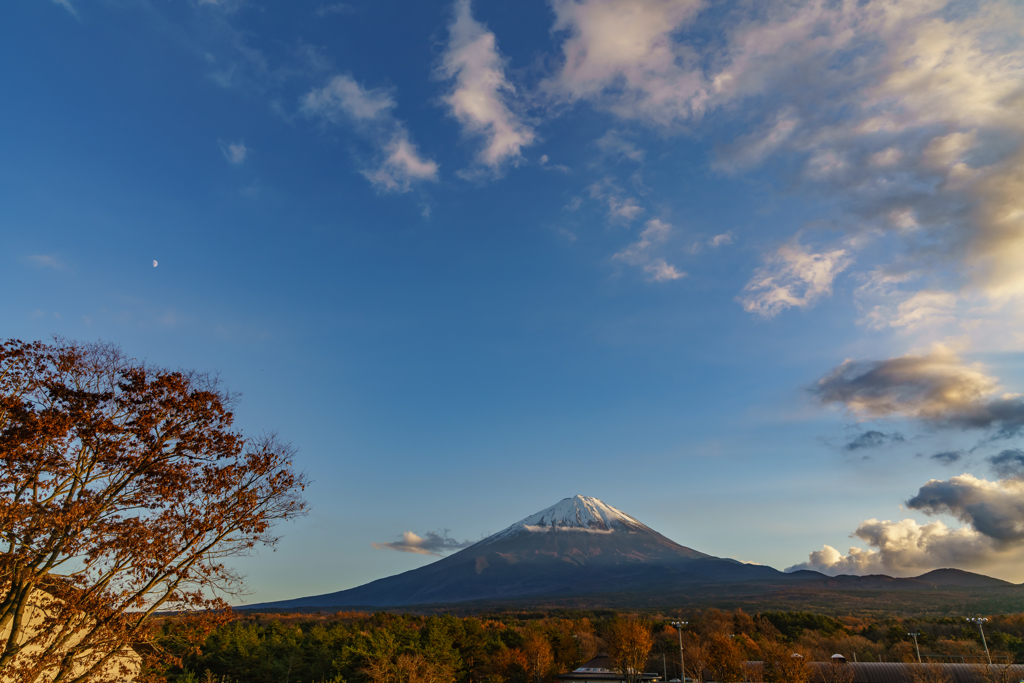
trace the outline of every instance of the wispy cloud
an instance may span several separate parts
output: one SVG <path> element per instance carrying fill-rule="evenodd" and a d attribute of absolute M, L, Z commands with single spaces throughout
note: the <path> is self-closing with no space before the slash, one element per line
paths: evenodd
<path fill-rule="evenodd" d="M 931 460 L 933 460 L 945 465 L 953 465 L 962 460 L 964 456 L 963 451 L 943 451 L 929 456 Z"/>
<path fill-rule="evenodd" d="M 383 162 L 378 168 L 362 170 L 362 174 L 376 187 L 385 191 L 405 192 L 409 190 L 413 180 L 437 181 L 438 164 L 432 160 L 421 158 L 414 144 L 408 139 L 408 133 L 403 128 L 396 131 L 384 147 L 385 157 Z"/>
<path fill-rule="evenodd" d="M 866 0 L 771 2 L 742 5 L 725 15 L 707 10 L 715 5 L 697 0 L 550 0 L 561 41 L 561 67 L 543 86 L 555 101 L 586 101 L 624 120 L 642 122 L 663 131 L 695 129 L 713 110 L 721 120 L 742 117 L 744 134 L 721 146 L 714 168 L 735 173 L 776 159 L 797 170 L 786 179 L 800 189 L 831 197 L 851 218 L 854 233 L 869 228 L 894 235 L 906 248 L 889 250 L 931 277 L 906 283 L 899 304 L 874 310 L 865 320 L 876 329 L 910 330 L 941 323 L 954 313 L 954 302 L 968 290 L 999 300 L 1024 298 L 1024 271 L 1019 266 L 1024 249 L 1024 118 L 1018 114 L 1024 91 L 1024 47 L 1017 28 L 1024 22 L 1024 6 L 1010 2 L 977 3 L 949 13 L 946 0 Z M 789 306 L 809 306 L 807 297 L 773 281 L 758 296 L 744 295 L 740 301 L 753 313 L 770 316 Z M 828 288 L 807 287 L 811 300 L 828 292 Z M 717 35 L 715 40 L 693 40 L 693 35 Z"/>
<path fill-rule="evenodd" d="M 76 10 L 69 0 L 53 0 L 54 3 L 62 7 L 77 18 L 78 14 Z"/>
<path fill-rule="evenodd" d="M 66 266 L 54 256 L 46 254 L 36 254 L 26 256 L 25 260 L 38 267 L 45 268 L 50 268 L 58 270 L 65 270 Z"/>
<path fill-rule="evenodd" d="M 534 143 L 535 133 L 511 107 L 517 90 L 505 74 L 505 60 L 498 52 L 495 35 L 472 17 L 470 0 L 456 0 L 454 7 L 454 20 L 449 26 L 449 40 L 438 72 L 444 78 L 455 82 L 444 99 L 451 113 L 469 135 L 483 138 L 484 144 L 477 157 L 477 164 L 496 174 L 504 163 L 517 164 L 521 157 L 521 149 Z"/>
<path fill-rule="evenodd" d="M 236 165 L 243 164 L 251 150 L 243 142 L 233 143 L 227 143 L 221 142 L 221 150 L 226 160 L 230 163 Z"/>
<path fill-rule="evenodd" d="M 1024 480 L 1024 450 L 1016 449 L 1007 449 L 994 456 L 989 457 L 988 460 L 994 473 L 1002 479 L 1013 479 Z"/>
<path fill-rule="evenodd" d="M 658 255 L 658 250 L 667 242 L 672 231 L 672 225 L 658 219 L 650 219 L 646 224 L 637 241 L 615 254 L 613 258 L 628 264 L 640 267 L 651 281 L 662 282 L 676 280 L 686 277 L 687 273 L 679 271 L 662 257 Z"/>
<path fill-rule="evenodd" d="M 708 241 L 708 246 L 715 248 L 722 246 L 733 244 L 735 239 L 731 232 L 727 232 L 722 234 L 716 235 L 709 240 Z"/>
<path fill-rule="evenodd" d="M 359 122 L 376 121 L 385 121 L 391 117 L 391 111 L 396 105 L 391 90 L 386 88 L 368 89 L 364 88 L 349 75 L 339 75 L 332 78 L 324 87 L 310 91 L 302 100 L 302 110 L 308 115 L 316 115 L 337 124 L 349 119 Z"/>
<path fill-rule="evenodd" d="M 540 166 L 546 170 L 553 170 L 567 173 L 572 172 L 570 168 L 564 165 L 558 164 L 550 164 L 548 155 L 545 154 L 540 157 L 538 162 Z"/>
<path fill-rule="evenodd" d="M 408 192 L 415 181 L 437 181 L 439 164 L 421 156 L 403 123 L 394 117 L 393 110 L 396 105 L 391 90 L 383 88 L 371 89 L 364 88 L 349 75 L 336 75 L 322 88 L 314 89 L 305 95 L 301 103 L 301 109 L 307 116 L 320 118 L 335 124 L 350 122 L 375 146 L 377 159 L 374 167 L 364 169 L 360 172 L 381 192 Z"/>
<path fill-rule="evenodd" d="M 349 14 L 355 12 L 355 8 L 351 5 L 346 3 L 334 3 L 322 5 L 316 9 L 316 16 L 322 17 L 334 15 Z"/>
<path fill-rule="evenodd" d="M 635 143 L 627 139 L 621 132 L 614 130 L 609 130 L 601 137 L 594 142 L 605 157 L 609 157 L 616 160 L 623 159 L 638 163 L 642 162 L 645 157 L 645 151 L 637 147 Z"/>
<path fill-rule="evenodd" d="M 441 533 L 428 532 L 422 536 L 418 535 L 411 531 L 407 531 L 403 533 L 401 540 L 392 542 L 377 542 L 370 544 L 377 549 L 387 549 L 418 554 L 439 556 L 446 552 L 458 550 L 472 545 L 473 541 L 458 541 L 448 536 L 448 530 Z"/>
<path fill-rule="evenodd" d="M 246 0 L 198 0 L 199 5 L 205 5 L 213 7 L 225 12 L 234 12 L 241 8 L 245 3 Z"/>
<path fill-rule="evenodd" d="M 601 181 L 593 183 L 587 187 L 587 192 L 591 198 L 605 205 L 610 219 L 617 222 L 628 223 L 634 221 L 644 213 L 645 209 L 639 204 L 637 200 L 620 187 L 610 178 L 606 178 Z"/>
<path fill-rule="evenodd" d="M 854 438 L 843 446 L 843 450 L 850 452 L 867 449 L 875 449 L 889 444 L 902 442 L 905 440 L 903 435 L 898 432 L 885 433 L 877 430 L 868 430 Z"/>
<path fill-rule="evenodd" d="M 839 249 L 814 254 L 797 241 L 780 247 L 765 259 L 765 263 L 754 275 L 744 290 L 745 294 L 739 299 L 745 310 L 770 319 L 789 307 L 806 308 L 822 298 L 831 295 L 833 283 L 837 275 L 846 269 L 853 262 L 848 249 Z"/>
<path fill-rule="evenodd" d="M 958 297 L 951 292 L 928 290 L 920 290 L 894 306 L 876 305 L 865 317 L 864 322 L 876 329 L 893 328 L 912 329 L 951 322 L 956 319 Z"/>

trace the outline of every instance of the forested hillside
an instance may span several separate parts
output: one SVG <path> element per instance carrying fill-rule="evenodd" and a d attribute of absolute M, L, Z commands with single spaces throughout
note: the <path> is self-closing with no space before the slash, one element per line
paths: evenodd
<path fill-rule="evenodd" d="M 679 640 L 670 615 L 627 616 L 609 612 L 495 613 L 470 617 L 351 613 L 304 615 L 241 615 L 211 633 L 200 652 L 184 656 L 182 667 L 167 672 L 167 678 L 178 683 L 206 679 L 252 683 L 540 683 L 576 667 L 598 652 L 613 648 L 613 624 L 626 620 L 651 634 L 651 647 L 645 669 L 677 678 L 680 671 Z M 834 617 L 804 612 L 767 612 L 755 615 L 711 609 L 684 615 L 683 644 L 688 668 L 702 664 L 728 681 L 728 672 L 743 660 L 769 660 L 777 654 L 801 653 L 807 661 L 826 661 L 835 652 L 860 661 L 912 661 L 917 657 L 909 632 L 916 632 L 924 660 L 982 662 L 985 656 L 978 627 L 959 618 L 921 619 Z M 997 661 L 1024 661 L 1024 615 L 993 616 L 986 626 L 987 645 Z M 170 618 L 161 625 L 169 648 L 180 623 Z"/>

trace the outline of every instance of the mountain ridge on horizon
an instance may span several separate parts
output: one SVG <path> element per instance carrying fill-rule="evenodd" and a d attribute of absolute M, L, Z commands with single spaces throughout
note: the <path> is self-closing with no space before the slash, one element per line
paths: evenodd
<path fill-rule="evenodd" d="M 767 566 L 712 556 L 674 542 L 622 511 L 592 497 L 578 495 L 563 500 L 461 550 L 427 565 L 338 592 L 243 606 L 242 610 L 341 608 L 345 607 L 386 608 L 496 601 L 556 600 L 573 596 L 687 591 L 714 592 L 725 586 L 736 590 L 817 586 L 826 589 L 894 589 L 899 590 L 1016 588 L 1016 584 L 955 568 L 934 569 L 918 577 L 827 575 L 809 569 L 786 573 Z"/>

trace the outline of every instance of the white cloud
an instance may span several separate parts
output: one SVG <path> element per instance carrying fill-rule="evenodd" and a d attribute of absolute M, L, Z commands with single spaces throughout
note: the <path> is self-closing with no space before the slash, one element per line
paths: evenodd
<path fill-rule="evenodd" d="M 437 163 L 421 156 L 404 124 L 395 118 L 392 110 L 397 106 L 390 90 L 382 88 L 366 89 L 348 75 L 337 75 L 322 88 L 312 90 L 302 100 L 301 109 L 307 116 L 318 117 L 335 124 L 348 121 L 354 124 L 377 149 L 377 161 L 374 166 L 360 171 L 380 192 L 408 192 L 415 181 L 437 181 L 439 167 Z"/>
<path fill-rule="evenodd" d="M 545 84 L 549 92 L 570 100 L 587 99 L 625 118 L 643 118 L 662 124 L 669 123 L 679 117 L 700 114 L 704 109 L 705 86 L 699 69 L 690 66 L 687 51 L 673 41 L 672 34 L 696 15 L 702 3 L 698 0 L 634 0 L 628 3 L 617 0 L 551 0 L 556 17 L 554 31 L 565 31 L 568 35 L 562 46 L 563 62 L 560 72 Z"/>
<path fill-rule="evenodd" d="M 222 143 L 221 148 L 222 152 L 227 160 L 231 163 L 237 165 L 242 164 L 251 150 L 243 142 L 237 143 Z"/>
<path fill-rule="evenodd" d="M 873 154 L 869 157 L 869 163 L 874 166 L 885 167 L 893 166 L 899 163 L 903 157 L 902 151 L 895 147 L 890 147 Z"/>
<path fill-rule="evenodd" d="M 932 138 L 923 153 L 923 159 L 930 166 L 940 169 L 948 169 L 962 162 L 965 154 L 973 148 L 977 141 L 976 130 L 967 132 L 958 132 L 947 135 Z"/>
<path fill-rule="evenodd" d="M 769 318 L 790 307 L 808 307 L 823 297 L 831 295 L 833 283 L 837 275 L 847 268 L 853 261 L 846 248 L 820 253 L 812 253 L 797 242 L 783 246 L 766 258 L 765 265 L 758 270 L 744 289 L 745 295 L 740 299 L 745 310 Z"/>
<path fill-rule="evenodd" d="M 400 541 L 390 542 L 371 543 L 371 546 L 377 549 L 387 549 L 418 554 L 437 556 L 450 551 L 457 550 L 473 545 L 472 541 L 458 541 L 449 537 L 446 530 L 442 533 L 428 532 L 422 537 L 410 531 L 404 532 Z"/>
<path fill-rule="evenodd" d="M 669 264 L 662 258 L 655 258 L 651 262 L 644 265 L 643 269 L 648 275 L 651 280 L 659 282 L 670 281 L 680 279 L 687 277 L 687 273 L 683 271 L 678 271 L 673 265 Z"/>
<path fill-rule="evenodd" d="M 658 219 L 651 219 L 645 224 L 645 228 L 641 233 L 638 240 L 614 255 L 614 259 L 642 268 L 650 280 L 660 282 L 676 280 L 686 277 L 687 273 L 678 270 L 663 258 L 656 255 L 658 249 L 667 242 L 672 231 L 672 225 Z"/>
<path fill-rule="evenodd" d="M 947 514 L 969 525 L 973 529 L 1003 546 L 1012 545 L 1024 545 L 1024 481 L 1013 479 L 993 481 L 979 478 L 967 473 L 951 478 L 947 481 L 933 479 L 922 486 L 917 495 L 906 502 L 909 508 L 921 510 L 930 515 Z"/>
<path fill-rule="evenodd" d="M 1017 479 L 987 480 L 964 474 L 945 480 L 930 480 L 906 504 L 909 509 L 920 510 L 929 515 L 947 514 L 968 525 L 961 528 L 951 528 L 939 520 L 923 525 L 910 518 L 897 522 L 871 519 L 861 523 L 852 535 L 869 545 L 869 550 L 852 547 L 845 556 L 830 545 L 811 553 L 807 561 L 785 570 L 811 569 L 831 575 L 884 573 L 899 576 L 912 575 L 943 567 L 985 570 L 1001 567 L 1014 580 L 1020 580 L 1024 558 L 1024 481 Z"/>
<path fill-rule="evenodd" d="M 627 159 L 631 161 L 639 163 L 644 160 L 645 152 L 629 141 L 620 132 L 613 130 L 609 130 L 600 138 L 595 143 L 605 156 Z"/>
<path fill-rule="evenodd" d="M 365 89 L 349 75 L 337 75 L 322 88 L 312 90 L 302 99 L 302 110 L 308 115 L 316 115 L 337 124 L 347 119 L 358 121 L 366 121 L 381 120 L 390 117 L 391 110 L 396 106 L 390 90 L 382 88 L 374 89 Z"/>
<path fill-rule="evenodd" d="M 438 166 L 434 161 L 421 159 L 415 147 L 408 139 L 405 130 L 399 130 L 385 148 L 387 155 L 383 162 L 378 168 L 362 171 L 363 175 L 380 190 L 404 192 L 409 190 L 412 180 L 437 180 Z"/>
<path fill-rule="evenodd" d="M 954 16 L 943 15 L 944 1 L 918 0 L 898 3 L 878 0 L 868 2 L 774 4 L 765 11 L 766 20 L 750 20 L 735 30 L 722 54 L 723 71 L 713 77 L 730 85 L 718 91 L 718 103 L 757 94 L 776 101 L 779 121 L 800 121 L 780 145 L 762 145 L 781 152 L 805 156 L 805 178 L 837 191 L 847 206 L 866 216 L 897 200 L 907 205 L 888 222 L 899 230 L 922 230 L 932 242 L 910 243 L 912 259 L 919 252 L 928 269 L 936 269 L 934 242 L 950 247 L 946 260 L 971 278 L 973 284 L 993 297 L 1024 294 L 1024 273 L 1017 266 L 1024 251 L 1024 118 L 1015 113 L 1024 94 L 1024 47 L 1015 28 L 1024 22 L 1020 7 L 994 1 Z M 815 102 L 774 96 L 781 93 L 811 90 L 822 93 Z M 750 140 L 749 157 L 764 158 L 758 140 Z M 840 54 L 860 49 L 859 60 L 835 60 Z"/>
<path fill-rule="evenodd" d="M 864 322 L 876 329 L 882 329 L 887 327 L 909 329 L 952 322 L 956 319 L 957 296 L 949 292 L 929 290 L 920 290 L 894 307 L 878 305 L 873 308 L 865 317 Z"/>
<path fill-rule="evenodd" d="M 742 136 L 724 150 L 711 166 L 717 170 L 729 172 L 745 169 L 759 164 L 785 144 L 797 129 L 799 121 L 792 109 L 785 109 L 776 114 L 774 122 L 766 129 Z"/>
<path fill-rule="evenodd" d="M 810 553 L 808 561 L 787 568 L 786 572 L 804 569 L 818 571 L 831 576 L 842 574 L 862 575 L 885 574 L 896 576 L 915 576 L 937 568 L 952 567 L 968 569 L 985 569 L 995 564 L 1024 558 L 1022 549 L 1002 550 L 990 539 L 968 527 L 952 529 L 939 520 L 923 525 L 912 519 L 897 521 L 870 519 L 860 524 L 853 535 L 869 545 L 869 549 L 850 547 L 847 556 L 827 544 L 821 550 Z"/>
<path fill-rule="evenodd" d="M 881 361 L 861 361 L 847 360 L 819 381 L 813 391 L 822 403 L 842 405 L 858 415 L 869 418 L 899 416 L 927 420 L 943 420 L 971 414 L 998 390 L 998 381 L 985 373 L 979 365 L 965 363 L 949 348 L 938 345 L 923 355 L 908 355 Z"/>
<path fill-rule="evenodd" d="M 708 241 L 708 245 L 714 248 L 721 246 L 733 244 L 734 240 L 734 237 L 730 231 L 722 234 L 716 235 Z"/>
<path fill-rule="evenodd" d="M 894 210 L 888 213 L 887 219 L 892 226 L 904 231 L 909 231 L 914 230 L 920 227 L 912 209 L 904 208 Z"/>
<path fill-rule="evenodd" d="M 554 29 L 562 34 L 562 64 L 544 86 L 555 99 L 587 102 L 627 120 L 637 120 L 662 128 L 684 123 L 692 127 L 711 110 L 725 118 L 742 111 L 744 127 L 755 130 L 723 146 L 714 168 L 732 172 L 755 166 L 774 156 L 785 156 L 803 169 L 799 181 L 838 200 L 863 225 L 896 232 L 908 248 L 896 254 L 944 280 L 928 283 L 928 290 L 970 288 L 996 300 L 1024 297 L 1024 155 L 1024 47 L 1019 28 L 1024 22 L 1024 5 L 998 0 L 947 12 L 947 0 L 803 0 L 746 4 L 727 14 L 702 11 L 712 5 L 694 0 L 550 0 L 555 16 Z M 788 306 L 807 306 L 807 298 L 788 287 L 766 289 L 780 298 L 744 296 L 742 300 L 758 313 L 771 315 Z M 717 36 L 711 40 L 690 40 L 692 34 Z"/>
<path fill-rule="evenodd" d="M 634 198 L 625 195 L 624 191 L 613 182 L 609 177 L 600 182 L 591 184 L 587 189 L 590 197 L 606 205 L 609 217 L 614 220 L 628 223 L 637 219 L 645 211 Z"/>
<path fill-rule="evenodd" d="M 511 106 L 516 90 L 505 74 L 505 59 L 498 53 L 495 35 L 472 17 L 470 0 L 456 0 L 454 21 L 449 25 L 449 41 L 443 57 L 440 72 L 445 78 L 455 80 L 452 89 L 444 98 L 452 114 L 470 135 L 484 137 L 484 145 L 477 156 L 477 162 L 494 172 L 505 162 L 516 164 L 521 157 L 521 149 L 533 143 L 535 138 L 534 130 L 527 125 L 512 111 Z"/>
<path fill-rule="evenodd" d="M 824 180 L 842 173 L 848 168 L 848 163 L 841 153 L 831 149 L 822 149 L 813 153 L 807 161 L 805 167 L 805 175 L 810 178 L 817 180 Z"/>

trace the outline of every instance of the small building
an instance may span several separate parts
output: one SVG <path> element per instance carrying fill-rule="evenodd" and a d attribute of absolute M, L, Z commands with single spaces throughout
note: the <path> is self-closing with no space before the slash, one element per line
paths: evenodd
<path fill-rule="evenodd" d="M 56 636 L 49 633 L 55 613 L 54 605 L 63 601 L 42 590 L 36 588 L 31 595 L 27 610 L 24 615 L 24 625 L 19 642 L 10 644 L 25 647 L 0 675 L 0 683 L 10 683 L 21 678 L 13 678 L 8 672 L 23 666 L 31 666 L 37 663 L 40 655 Z M 141 669 L 142 659 L 132 648 L 127 647 L 110 658 L 98 671 L 100 679 L 119 683 L 132 683 Z M 107 653 L 101 649 L 85 648 L 74 661 L 65 680 L 70 680 L 85 673 L 85 669 Z M 75 611 L 75 618 L 66 623 L 77 625 L 77 630 L 63 635 L 67 638 L 66 645 L 72 647 L 78 645 L 84 635 L 96 622 L 86 614 Z M 0 631 L 0 649 L 7 645 L 13 631 L 9 622 Z M 55 677 L 53 670 L 46 670 L 35 680 L 50 681 Z"/>
<path fill-rule="evenodd" d="M 555 678 L 559 680 L 574 683 L 625 683 L 625 677 L 616 668 L 615 662 L 607 654 L 599 653 L 592 659 L 584 663 L 576 669 L 570 672 L 556 675 Z M 645 683 L 662 681 L 661 675 L 654 673 L 640 673 L 635 676 L 635 681 L 641 681 Z"/>

